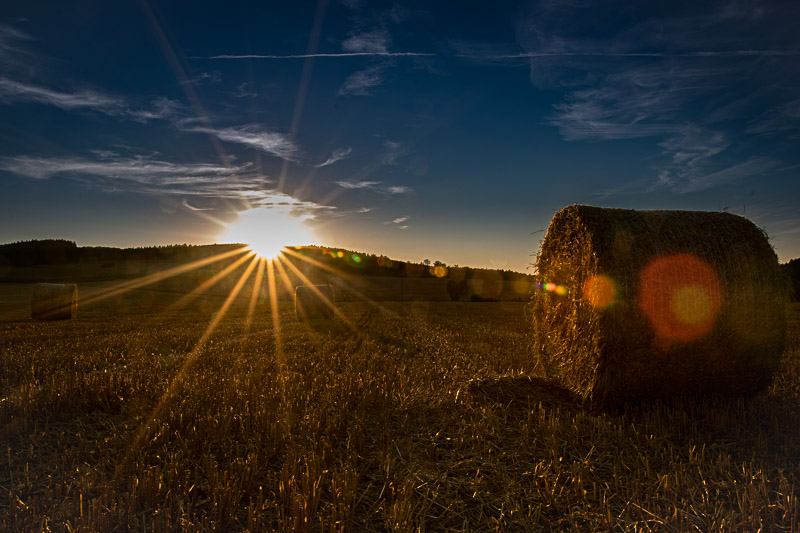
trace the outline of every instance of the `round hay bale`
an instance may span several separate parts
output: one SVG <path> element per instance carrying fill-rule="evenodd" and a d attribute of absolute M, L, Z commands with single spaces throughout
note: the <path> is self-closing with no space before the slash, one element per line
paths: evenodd
<path fill-rule="evenodd" d="M 78 294 L 77 285 L 73 284 L 63 284 L 39 283 L 34 285 L 31 300 L 31 318 L 35 320 L 68 320 L 77 317 Z"/>
<path fill-rule="evenodd" d="M 555 213 L 536 259 L 540 281 L 531 303 L 537 346 L 547 369 L 596 408 L 604 408 L 631 400 L 700 394 L 750 395 L 769 385 L 784 348 L 786 325 L 785 294 L 777 257 L 763 232 L 746 218 L 722 212 L 668 211 L 641 211 L 572 205 Z"/>
<path fill-rule="evenodd" d="M 332 319 L 334 316 L 334 294 L 332 285 L 328 284 L 321 285 L 303 285 L 296 287 L 295 294 L 295 310 L 298 321 L 321 319 Z"/>

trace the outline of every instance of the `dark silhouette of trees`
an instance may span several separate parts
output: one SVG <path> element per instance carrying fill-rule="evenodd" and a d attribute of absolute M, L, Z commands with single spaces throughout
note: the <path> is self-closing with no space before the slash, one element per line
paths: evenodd
<path fill-rule="evenodd" d="M 781 265 L 782 269 L 787 277 L 787 282 L 790 300 L 794 302 L 800 301 L 800 257 L 789 261 L 788 263 Z"/>

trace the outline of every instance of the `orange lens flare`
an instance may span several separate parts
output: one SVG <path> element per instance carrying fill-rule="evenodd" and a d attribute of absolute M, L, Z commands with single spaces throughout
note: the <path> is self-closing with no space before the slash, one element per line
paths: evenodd
<path fill-rule="evenodd" d="M 658 336 L 675 341 L 689 341 L 702 336 L 710 331 L 722 304 L 722 292 L 714 269 L 703 261 L 689 254 L 679 254 L 657 258 L 645 267 L 641 275 L 638 300 L 640 307 Z"/>
<path fill-rule="evenodd" d="M 583 286 L 583 297 L 592 306 L 599 309 L 604 309 L 610 306 L 615 302 L 617 294 L 617 289 L 615 284 L 609 277 L 602 275 L 595 275 L 586 280 Z"/>

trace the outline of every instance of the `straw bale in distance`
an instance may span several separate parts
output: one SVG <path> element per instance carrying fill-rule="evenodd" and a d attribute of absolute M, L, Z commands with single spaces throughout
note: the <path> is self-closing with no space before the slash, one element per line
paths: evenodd
<path fill-rule="evenodd" d="M 321 285 L 303 285 L 296 287 L 295 294 L 295 309 L 298 321 L 318 319 L 332 319 L 334 316 L 334 294 L 332 285 L 328 284 Z"/>
<path fill-rule="evenodd" d="M 37 320 L 68 320 L 77 317 L 78 294 L 77 285 L 71 284 L 38 283 L 34 285 L 31 300 L 31 318 Z"/>
<path fill-rule="evenodd" d="M 769 385 L 784 348 L 786 324 L 785 294 L 777 257 L 763 232 L 746 218 L 722 212 L 668 211 L 642 211 L 571 205 L 554 214 L 537 259 L 539 280 L 567 289 L 536 291 L 531 303 L 537 346 L 549 371 L 596 409 L 631 400 L 701 394 L 750 395 Z"/>

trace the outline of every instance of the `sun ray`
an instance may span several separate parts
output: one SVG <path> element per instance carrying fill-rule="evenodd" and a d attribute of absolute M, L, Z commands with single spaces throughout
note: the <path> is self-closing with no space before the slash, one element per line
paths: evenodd
<path fill-rule="evenodd" d="M 290 255 L 317 267 L 325 270 L 333 274 L 341 277 L 345 275 L 342 271 L 311 258 L 305 256 L 286 247 L 283 254 Z M 363 293 L 348 285 L 348 290 L 364 301 L 377 308 L 393 316 L 395 315 L 395 313 L 376 301 L 370 298 Z"/>
<path fill-rule="evenodd" d="M 286 264 L 297 276 L 301 281 L 310 286 L 310 288 L 315 294 L 326 306 L 330 308 L 339 319 L 352 330 L 358 333 L 358 331 L 355 325 L 326 297 L 305 274 L 286 257 L 283 260 Z"/>
<path fill-rule="evenodd" d="M 202 352 L 208 340 L 214 332 L 246 282 L 256 265 L 257 259 L 253 256 L 246 256 L 242 259 L 253 258 L 223 303 L 218 312 L 215 313 L 204 332 L 187 357 L 154 408 L 149 415 L 143 422 L 136 434 L 128 446 L 122 460 L 117 462 L 113 479 L 109 488 L 115 486 L 119 478 L 125 471 L 133 456 L 141 447 L 163 415 L 169 402 L 173 398 L 178 387 L 184 380 L 186 375 Z"/>
<path fill-rule="evenodd" d="M 112 286 L 99 291 L 91 297 L 85 299 L 80 303 L 83 305 L 98 302 L 153 283 L 206 266 L 243 253 L 247 252 L 246 246 L 236 249 L 175 267 L 139 278 Z"/>
<path fill-rule="evenodd" d="M 211 278 L 207 280 L 177 301 L 170 305 L 164 312 L 170 312 L 189 304 L 207 290 L 214 286 L 249 259 L 254 261 L 258 258 L 252 252 L 233 262 Z"/>
<path fill-rule="evenodd" d="M 267 271 L 268 287 L 270 302 L 272 323 L 273 325 L 273 336 L 275 345 L 276 357 L 281 368 L 285 363 L 282 344 L 277 289 L 275 279 L 275 274 L 273 265 L 274 261 L 267 261 Z"/>
<path fill-rule="evenodd" d="M 251 325 L 257 302 L 259 296 L 265 268 L 267 260 L 259 257 L 258 260 L 258 266 L 254 280 L 253 287 L 251 294 L 244 326 L 245 335 L 248 333 Z"/>
<path fill-rule="evenodd" d="M 289 276 L 282 264 L 282 259 L 279 255 L 273 262 L 275 266 L 278 270 L 281 276 L 281 281 L 284 285 L 288 294 L 293 295 L 295 287 L 294 287 L 289 278 Z"/>

